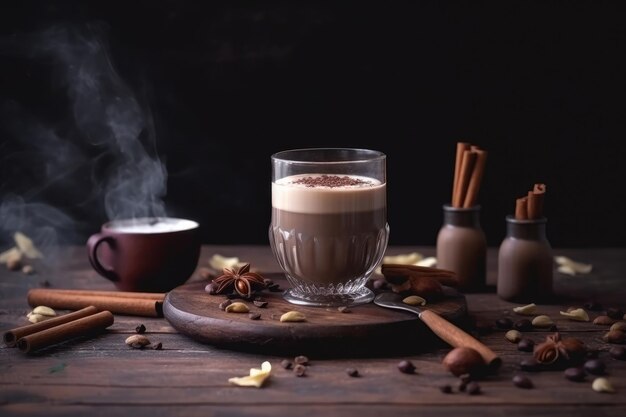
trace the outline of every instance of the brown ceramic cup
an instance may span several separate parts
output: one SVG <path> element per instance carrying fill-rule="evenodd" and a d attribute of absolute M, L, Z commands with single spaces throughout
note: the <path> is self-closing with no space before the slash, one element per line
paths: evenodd
<path fill-rule="evenodd" d="M 197 266 L 201 247 L 198 223 L 187 219 L 167 218 L 142 218 L 138 219 L 116 220 L 103 224 L 100 232 L 93 235 L 87 240 L 88 257 L 93 268 L 102 276 L 112 281 L 118 289 L 123 291 L 166 292 L 184 283 L 191 275 Z"/>

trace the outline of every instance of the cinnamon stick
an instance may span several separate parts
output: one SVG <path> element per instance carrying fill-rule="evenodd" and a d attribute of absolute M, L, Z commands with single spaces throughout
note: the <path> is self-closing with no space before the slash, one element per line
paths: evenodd
<path fill-rule="evenodd" d="M 469 182 L 474 163 L 476 158 L 476 154 L 470 150 L 464 150 L 462 159 L 460 171 L 459 178 L 453 202 L 453 206 L 458 208 L 462 207 L 464 198 Z"/>
<path fill-rule="evenodd" d="M 544 197 L 546 190 L 545 184 L 535 184 L 532 191 L 528 191 L 528 219 L 537 219 L 543 216 L 543 205 Z"/>
<path fill-rule="evenodd" d="M 154 299 L 134 298 L 104 295 L 99 294 L 93 295 L 80 295 L 66 292 L 69 290 L 46 289 L 36 288 L 28 291 L 27 299 L 30 306 L 44 305 L 52 308 L 76 310 L 92 305 L 96 307 L 100 310 L 107 310 L 116 314 L 152 317 L 162 317 L 162 301 L 158 301 Z"/>
<path fill-rule="evenodd" d="M 160 301 L 164 301 L 166 293 L 133 292 L 127 291 L 117 291 L 95 290 L 64 289 L 54 288 L 55 293 L 62 293 L 80 296 L 93 296 L 116 297 L 122 298 L 145 299 Z"/>
<path fill-rule="evenodd" d="M 458 184 L 461 171 L 461 165 L 464 151 L 470 149 L 470 144 L 465 142 L 458 142 L 456 148 L 455 169 L 454 174 L 452 196 L 451 203 L 454 205 L 455 198 L 457 191 Z"/>
<path fill-rule="evenodd" d="M 463 203 L 463 208 L 469 208 L 473 206 L 477 203 L 477 199 L 485 167 L 487 155 L 487 152 L 477 147 L 472 146 L 472 151 L 476 156 L 476 160 L 474 165 L 465 197 Z"/>
<path fill-rule="evenodd" d="M 527 208 L 528 197 L 523 197 L 516 199 L 515 214 L 515 219 L 520 220 L 524 220 L 528 219 L 528 215 Z"/>
<path fill-rule="evenodd" d="M 37 323 L 19 327 L 6 331 L 3 336 L 3 339 L 7 347 L 13 347 L 17 345 L 17 341 L 22 337 L 48 329 L 81 318 L 97 313 L 98 309 L 94 306 L 89 306 L 80 310 L 59 316 Z"/>
<path fill-rule="evenodd" d="M 426 277 L 433 278 L 439 282 L 440 284 L 454 287 L 458 286 L 458 279 L 455 272 L 443 269 L 413 265 L 399 264 L 381 264 L 381 273 L 387 277 Z"/>
<path fill-rule="evenodd" d="M 113 324 L 114 318 L 110 311 L 102 311 L 101 312 L 84 317 L 53 327 L 34 333 L 22 337 L 17 340 L 17 346 L 19 350 L 26 353 L 46 347 L 81 336 L 91 335 L 101 331 Z"/>

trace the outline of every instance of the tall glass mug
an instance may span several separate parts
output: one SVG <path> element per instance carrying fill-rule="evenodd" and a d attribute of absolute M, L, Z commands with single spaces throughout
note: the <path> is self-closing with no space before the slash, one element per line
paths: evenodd
<path fill-rule="evenodd" d="M 272 155 L 272 213 L 269 235 L 270 245 L 291 286 L 285 293 L 285 299 L 294 304 L 318 306 L 347 306 L 370 302 L 374 295 L 365 285 L 370 276 L 381 261 L 387 247 L 389 230 L 386 212 L 386 155 L 376 150 L 334 148 L 289 149 Z"/>

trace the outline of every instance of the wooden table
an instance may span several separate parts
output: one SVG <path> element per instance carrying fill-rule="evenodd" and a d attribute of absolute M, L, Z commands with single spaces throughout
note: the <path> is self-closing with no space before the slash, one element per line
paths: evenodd
<path fill-rule="evenodd" d="M 591 389 L 591 379 L 578 383 L 567 381 L 559 370 L 528 373 L 536 387 L 529 390 L 517 388 L 511 382 L 521 360 L 530 356 L 505 339 L 503 331 L 475 332 L 478 337 L 500 354 L 504 362 L 498 373 L 480 381 L 482 395 L 469 395 L 456 390 L 458 379 L 444 370 L 440 361 L 450 348 L 443 343 L 428 352 L 396 357 L 374 356 L 366 358 L 320 359 L 313 357 L 306 377 L 298 377 L 280 366 L 281 357 L 225 350 L 197 342 L 176 332 L 165 319 L 115 315 L 115 324 L 98 337 L 70 341 L 31 355 L 4 346 L 0 351 L 0 415 L 85 416 L 95 414 L 99 415 L 168 416 L 182 414 L 193 416 L 236 415 L 272 416 L 321 415 L 395 416 L 406 415 L 525 415 L 567 416 L 592 414 L 626 416 L 626 362 L 613 359 L 606 353 L 609 346 L 601 338 L 607 329 L 590 323 L 573 322 L 559 316 L 559 311 L 592 297 L 610 306 L 626 307 L 626 249 L 591 249 L 587 250 L 555 250 L 555 254 L 594 264 L 592 274 L 573 277 L 555 274 L 557 292 L 568 297 L 557 305 L 539 306 L 555 320 L 561 333 L 580 338 L 590 347 L 600 349 L 600 358 L 606 362 L 608 375 L 617 390 L 614 394 L 598 393 Z M 25 316 L 31 310 L 26 301 L 26 292 L 46 282 L 53 288 L 113 289 L 113 285 L 98 275 L 89 267 L 84 247 L 72 247 L 60 250 L 53 264 L 39 267 L 38 273 L 30 276 L 0 268 L 0 326 L 2 331 L 27 323 Z M 471 317 L 480 328 L 504 316 L 519 319 L 512 311 L 513 304 L 501 300 L 492 292 L 466 295 Z M 204 246 L 199 265 L 204 265 L 213 254 L 237 256 L 263 271 L 279 271 L 268 246 Z M 230 377 L 246 375 L 250 367 L 259 367 L 265 359 L 273 364 L 272 377 L 261 389 L 232 386 L 227 381 Z M 145 324 L 149 339 L 163 344 L 163 350 L 134 350 L 123 343 L 139 324 Z M 435 249 L 420 247 L 391 247 L 388 255 L 417 251 L 432 256 Z M 417 374 L 409 375 L 398 372 L 397 363 L 408 358 L 417 366 Z M 495 283 L 496 248 L 489 250 L 489 283 Z M 535 341 L 544 340 L 547 331 L 527 333 Z M 448 383 L 455 387 L 453 394 L 444 394 L 438 388 Z M 351 378 L 345 373 L 350 366 L 359 370 L 361 377 Z M 601 313 L 589 312 L 592 318 Z"/>

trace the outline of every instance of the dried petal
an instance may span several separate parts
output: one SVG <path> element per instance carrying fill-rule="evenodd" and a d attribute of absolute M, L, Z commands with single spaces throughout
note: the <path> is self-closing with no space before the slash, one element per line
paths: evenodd
<path fill-rule="evenodd" d="M 518 314 L 523 315 L 532 315 L 536 313 L 537 309 L 535 303 L 530 304 L 513 308 L 513 311 Z"/>
<path fill-rule="evenodd" d="M 261 369 L 251 368 L 249 376 L 241 377 L 234 377 L 229 379 L 228 382 L 235 385 L 242 386 L 251 386 L 255 387 L 260 388 L 271 373 L 271 366 L 270 362 L 266 361 L 261 364 Z"/>
<path fill-rule="evenodd" d="M 570 311 L 560 311 L 560 314 L 572 320 L 579 321 L 589 321 L 589 316 L 587 312 L 583 309 L 582 308 L 578 308 Z"/>

